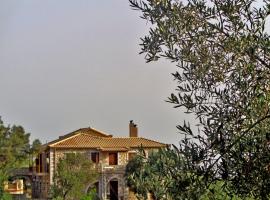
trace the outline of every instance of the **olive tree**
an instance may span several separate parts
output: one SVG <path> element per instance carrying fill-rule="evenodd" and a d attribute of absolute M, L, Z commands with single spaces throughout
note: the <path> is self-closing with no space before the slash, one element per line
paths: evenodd
<path fill-rule="evenodd" d="M 170 95 L 168 101 L 174 104 L 174 108 L 184 108 L 186 113 L 194 115 L 198 122 L 198 130 L 191 129 L 188 122 L 177 126 L 184 138 L 180 143 L 179 151 L 185 160 L 186 170 L 194 172 L 204 184 L 203 190 L 207 189 L 212 184 L 222 180 L 222 188 L 229 194 L 236 194 L 244 198 L 250 196 L 260 199 L 268 199 L 270 191 L 270 125 L 270 44 L 269 35 L 266 30 L 266 24 L 270 11 L 270 0 L 265 0 L 258 3 L 254 0 L 188 0 L 184 1 L 178 0 L 129 0 L 132 8 L 141 12 L 141 17 L 151 23 L 149 34 L 142 38 L 142 49 L 141 53 L 145 54 L 146 63 L 165 58 L 174 63 L 179 69 L 172 75 L 177 82 L 176 92 Z M 190 189 L 191 184 L 185 188 Z"/>

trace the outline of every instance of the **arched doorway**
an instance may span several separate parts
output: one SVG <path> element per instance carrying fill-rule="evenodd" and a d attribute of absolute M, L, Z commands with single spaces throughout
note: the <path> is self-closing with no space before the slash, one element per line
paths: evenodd
<path fill-rule="evenodd" d="M 95 182 L 91 184 L 90 185 L 87 189 L 86 192 L 88 194 L 94 199 L 98 199 L 99 195 L 99 182 L 97 182 L 99 181 Z"/>
<path fill-rule="evenodd" d="M 110 180 L 108 186 L 109 184 L 109 199 L 112 200 L 118 200 L 118 180 L 115 178 Z"/>

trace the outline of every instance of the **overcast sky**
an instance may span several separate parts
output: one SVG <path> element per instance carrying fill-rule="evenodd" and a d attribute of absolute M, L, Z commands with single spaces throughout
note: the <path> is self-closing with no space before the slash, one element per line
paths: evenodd
<path fill-rule="evenodd" d="M 183 121 L 186 117 L 181 111 L 173 108 L 171 104 L 165 102 L 166 98 L 173 92 L 176 84 L 170 74 L 176 70 L 175 66 L 166 61 L 146 64 L 143 55 L 139 55 L 140 47 L 139 48 L 140 38 L 146 34 L 148 28 L 146 22 L 139 18 L 139 13 L 131 9 L 127 0 L 101 1 L 93 0 L 0 0 L 0 115 L 5 123 L 21 125 L 30 133 L 32 139 L 38 138 L 43 142 L 49 141 L 77 129 L 90 126 L 117 136 L 128 136 L 128 121 L 133 119 L 139 128 L 139 135 L 167 143 L 177 143 L 181 138 L 175 126 Z"/>

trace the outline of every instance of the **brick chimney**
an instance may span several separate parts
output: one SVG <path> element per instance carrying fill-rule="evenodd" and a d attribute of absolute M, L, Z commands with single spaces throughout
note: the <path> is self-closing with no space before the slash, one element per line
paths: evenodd
<path fill-rule="evenodd" d="M 132 137 L 138 137 L 138 130 L 137 125 L 133 123 L 133 120 L 130 120 L 129 127 L 129 136 Z"/>

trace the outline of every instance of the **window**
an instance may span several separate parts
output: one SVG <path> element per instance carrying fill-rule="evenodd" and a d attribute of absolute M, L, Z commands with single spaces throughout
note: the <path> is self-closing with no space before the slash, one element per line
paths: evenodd
<path fill-rule="evenodd" d="M 117 165 L 118 163 L 118 155 L 115 151 L 115 153 L 109 153 L 109 165 Z"/>
<path fill-rule="evenodd" d="M 99 163 L 99 153 L 97 152 L 91 152 L 91 161 L 94 163 Z"/>

